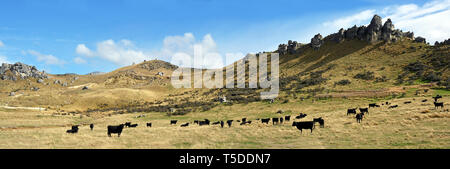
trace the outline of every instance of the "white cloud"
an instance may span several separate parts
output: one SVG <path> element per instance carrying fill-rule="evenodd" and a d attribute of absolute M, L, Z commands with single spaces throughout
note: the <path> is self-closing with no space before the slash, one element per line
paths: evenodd
<path fill-rule="evenodd" d="M 450 22 L 448 22 L 448 18 L 450 18 L 450 0 L 435 0 L 420 6 L 416 4 L 410 4 L 387 6 L 381 10 L 371 9 L 367 10 L 336 20 L 323 23 L 321 26 L 330 27 L 336 30 L 343 27 L 345 29 L 355 24 L 360 25 L 362 24 L 367 25 L 374 14 L 378 13 L 382 17 L 384 22 L 389 18 L 391 19 L 396 28 L 406 31 L 413 31 L 416 36 L 421 36 L 426 38 L 428 42 L 441 41 L 450 38 Z"/>
<path fill-rule="evenodd" d="M 144 60 L 149 60 L 150 56 L 144 53 L 143 51 L 135 49 L 133 45 L 132 46 L 131 41 L 123 40 L 119 43 L 114 42 L 116 41 L 111 40 L 107 40 L 105 41 L 100 42 L 97 44 L 97 48 L 96 55 L 97 55 L 118 65 L 129 65 L 132 63 L 138 62 L 142 62 Z"/>
<path fill-rule="evenodd" d="M 95 51 L 92 51 L 83 44 L 79 44 L 76 50 L 78 54 L 85 56 L 97 56 L 121 66 L 128 65 L 132 63 L 138 63 L 144 60 L 150 60 L 156 58 L 163 60 L 170 61 L 172 57 L 177 53 L 183 53 L 193 57 L 194 55 L 194 48 L 199 49 L 204 57 L 199 63 L 203 63 L 203 67 L 210 68 L 214 68 L 223 67 L 222 60 L 224 57 L 217 59 L 217 47 L 214 40 L 210 34 L 205 35 L 201 41 L 197 41 L 192 33 L 186 33 L 182 36 L 168 36 L 164 38 L 162 48 L 156 51 L 150 52 L 145 52 L 142 50 L 135 47 L 134 42 L 126 39 L 115 41 L 111 39 L 99 42 Z M 194 66 L 200 68 L 200 64 Z M 212 55 L 205 56 L 210 53 Z M 80 62 L 82 60 L 76 59 Z"/>
<path fill-rule="evenodd" d="M 4 47 L 4 44 L 1 40 L 0 43 L 0 47 Z"/>
<path fill-rule="evenodd" d="M 194 61 L 193 67 L 198 68 L 202 67 L 205 68 L 219 68 L 224 66 L 223 63 L 224 56 L 219 55 L 217 50 L 217 46 L 214 40 L 210 34 L 206 34 L 201 41 L 197 41 L 192 33 L 186 33 L 182 36 L 167 36 L 163 41 L 163 46 L 160 52 L 157 52 L 156 56 L 157 55 L 169 60 L 173 56 L 177 53 L 183 53 L 188 55 L 192 58 L 189 60 L 194 60 L 194 49 L 201 54 L 201 59 Z"/>
<path fill-rule="evenodd" d="M 7 59 L 7 57 L 5 56 L 0 55 L 0 65 L 3 63 L 10 63 Z"/>
<path fill-rule="evenodd" d="M 371 9 L 369 10 L 365 10 L 356 14 L 355 14 L 338 19 L 334 20 L 335 21 L 330 21 L 323 23 L 323 26 L 327 27 L 331 27 L 335 29 L 345 28 L 343 29 L 345 29 L 352 26 L 356 24 L 357 25 L 362 23 L 366 24 L 367 20 L 370 20 L 375 14 L 376 10 Z"/>
<path fill-rule="evenodd" d="M 65 64 L 65 62 L 52 55 L 48 55 L 42 54 L 38 52 L 33 50 L 29 50 L 28 53 L 32 55 L 37 57 L 37 59 L 39 62 L 43 62 L 48 65 L 61 65 Z"/>
<path fill-rule="evenodd" d="M 76 53 L 83 56 L 90 57 L 94 56 L 93 52 L 88 48 L 84 45 L 86 44 L 79 44 L 76 48 Z"/>
<path fill-rule="evenodd" d="M 83 58 L 79 57 L 75 57 L 73 60 L 74 62 L 78 64 L 82 64 L 86 63 L 86 62 Z"/>

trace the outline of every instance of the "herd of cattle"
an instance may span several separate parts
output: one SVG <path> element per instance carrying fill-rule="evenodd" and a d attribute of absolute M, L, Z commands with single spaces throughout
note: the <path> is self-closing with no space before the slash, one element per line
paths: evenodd
<path fill-rule="evenodd" d="M 360 123 L 364 117 L 365 114 L 369 114 L 369 108 L 372 108 L 379 107 L 381 106 L 375 103 L 373 103 L 369 104 L 369 107 L 365 108 L 360 108 L 359 109 L 360 113 L 356 113 L 358 108 L 353 108 L 347 109 L 347 115 L 351 114 L 355 114 L 355 116 L 357 123 Z M 440 95 L 438 95 L 431 98 L 435 99 L 434 100 L 433 104 L 434 102 L 435 109 L 440 108 L 438 107 L 442 108 L 444 107 L 444 103 L 443 102 L 439 102 L 437 101 L 443 97 Z M 384 105 L 389 106 L 388 109 L 398 108 L 398 105 L 391 105 L 391 103 L 387 102 L 385 102 L 381 104 Z M 412 103 L 412 101 L 405 101 L 404 104 L 408 104 Z M 420 102 L 426 102 L 429 100 L 425 99 Z"/>
<path fill-rule="evenodd" d="M 315 123 L 319 123 L 320 127 L 323 128 L 325 123 L 324 119 L 321 117 L 317 118 L 313 118 L 313 121 L 295 121 L 291 124 L 301 131 L 304 129 L 308 129 L 312 132 L 315 127 Z M 357 123 L 360 123 L 364 117 L 365 114 L 369 114 L 369 108 L 382 107 L 375 103 L 371 103 L 365 108 L 353 108 L 347 109 L 347 116 L 354 113 Z M 107 133 L 110 138 L 112 134 L 118 134 L 118 138 L 125 127 L 134 128 L 138 126 L 138 124 L 133 124 L 130 122 L 126 122 L 126 123 L 114 126 L 112 125 L 107 126 Z M 232 127 L 232 123 L 236 120 L 231 120 L 211 122 L 210 120 L 206 119 L 202 120 L 194 120 L 193 124 L 200 126 L 207 125 L 219 125 L 222 129 L 226 123 L 228 127 Z M 291 115 L 287 115 L 283 117 L 277 117 L 260 119 L 256 119 L 256 121 L 261 121 L 262 124 L 269 124 L 270 121 L 272 121 L 272 125 L 282 124 L 291 120 Z M 443 108 L 445 103 L 441 102 L 437 102 L 442 96 L 438 95 L 434 97 L 433 96 L 435 108 Z M 247 118 L 243 118 L 235 121 L 242 125 L 252 124 L 252 120 L 248 120 Z M 74 125 L 71 129 L 66 131 L 68 133 L 77 133 L 80 125 Z M 385 102 L 380 105 L 386 106 L 390 109 L 399 107 L 397 105 L 392 105 L 388 102 Z M 305 118 L 308 114 L 301 113 L 297 116 L 295 116 L 295 119 L 300 119 Z M 170 120 L 170 125 L 176 125 L 179 120 Z M 180 127 L 187 127 L 192 123 L 188 122 L 180 125 Z M 146 127 L 152 127 L 152 123 L 146 123 Z M 90 124 L 90 129 L 93 130 L 95 124 Z M 412 103 L 411 101 L 407 101 L 403 104 L 408 104 Z M 426 103 L 427 98 L 421 101 Z M 356 111 L 359 110 L 359 113 Z"/>

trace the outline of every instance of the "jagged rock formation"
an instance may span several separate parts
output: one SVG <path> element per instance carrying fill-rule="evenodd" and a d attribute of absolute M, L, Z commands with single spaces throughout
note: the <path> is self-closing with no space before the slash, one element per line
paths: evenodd
<path fill-rule="evenodd" d="M 415 42 L 422 43 L 426 43 L 426 39 L 422 37 L 418 36 L 420 37 L 415 38 Z"/>
<path fill-rule="evenodd" d="M 443 40 L 445 41 L 441 42 L 436 41 L 434 45 L 435 46 L 441 46 L 446 45 L 450 45 L 450 39 L 446 39 L 448 40 Z"/>
<path fill-rule="evenodd" d="M 348 40 L 356 39 L 373 43 L 380 41 L 391 42 L 395 42 L 401 39 L 406 38 L 418 42 L 422 43 L 426 43 L 425 38 L 419 37 L 415 40 L 413 32 L 403 32 L 402 30 L 396 29 L 391 19 L 387 19 L 387 20 L 383 25 L 381 16 L 375 15 L 368 26 L 361 26 L 359 27 L 355 25 L 353 27 L 346 29 L 341 28 L 337 33 L 330 34 L 324 38 L 319 34 L 315 35 L 311 40 L 310 46 L 315 49 L 319 49 L 323 45 L 325 41 L 332 41 L 338 43 Z M 280 44 L 277 51 L 280 55 L 297 53 L 301 50 L 301 46 L 297 46 L 294 44 L 300 44 L 295 41 L 289 40 L 288 45 L 284 44 Z"/>
<path fill-rule="evenodd" d="M 2 80 L 12 80 L 16 82 L 17 78 L 25 79 L 30 77 L 38 79 L 44 79 L 48 78 L 48 76 L 43 70 L 42 72 L 38 71 L 36 67 L 35 66 L 31 66 L 18 62 L 14 64 L 3 63 L 1 67 L 0 68 L 0 75 Z"/>
<path fill-rule="evenodd" d="M 315 49 L 316 49 L 320 48 L 321 44 L 322 46 L 324 42 L 323 39 L 322 35 L 320 35 L 320 33 L 316 35 L 311 39 L 311 46 Z"/>

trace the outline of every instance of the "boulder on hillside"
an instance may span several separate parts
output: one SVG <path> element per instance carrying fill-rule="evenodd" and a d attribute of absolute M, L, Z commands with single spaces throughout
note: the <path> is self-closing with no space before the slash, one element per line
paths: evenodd
<path fill-rule="evenodd" d="M 324 43 L 322 35 L 320 35 L 320 33 L 316 35 L 311 39 L 311 46 L 315 49 L 319 49 L 323 44 Z"/>

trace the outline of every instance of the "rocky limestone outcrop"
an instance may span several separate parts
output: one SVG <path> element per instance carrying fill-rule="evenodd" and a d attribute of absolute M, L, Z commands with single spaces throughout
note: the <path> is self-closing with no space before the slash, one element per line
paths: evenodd
<path fill-rule="evenodd" d="M 318 49 L 323 45 L 324 41 L 322 36 L 320 33 L 316 35 L 311 39 L 311 45 L 314 49 Z"/>
<path fill-rule="evenodd" d="M 437 46 L 450 45 L 450 39 L 446 39 L 448 40 L 443 40 L 445 41 L 441 42 L 436 41 L 434 45 Z"/>
<path fill-rule="evenodd" d="M 337 33 L 334 33 L 322 38 L 322 35 L 318 34 L 314 36 L 311 40 L 310 46 L 315 49 L 319 49 L 323 45 L 325 41 L 332 41 L 338 43 L 340 43 L 346 40 L 351 40 L 356 39 L 373 43 L 381 41 L 390 42 L 395 42 L 401 39 L 407 39 L 414 40 L 417 42 L 426 43 L 425 39 L 420 37 L 414 38 L 414 32 L 403 32 L 402 30 L 396 29 L 391 19 L 387 19 L 384 25 L 381 17 L 375 14 L 368 26 L 359 26 L 354 25 L 353 27 L 346 29 L 341 28 Z M 301 49 L 301 45 L 297 46 L 296 44 L 301 44 L 291 40 L 287 44 L 280 44 L 277 51 L 281 55 L 287 54 L 298 53 Z"/>
<path fill-rule="evenodd" d="M 415 40 L 413 41 L 420 43 L 426 43 L 426 39 L 422 37 L 418 36 L 420 37 L 415 38 Z"/>
<path fill-rule="evenodd" d="M 35 66 L 31 66 L 18 62 L 14 64 L 3 63 L 0 68 L 0 75 L 2 80 L 11 80 L 15 81 L 19 78 L 24 79 L 29 78 L 44 79 L 48 78 L 48 75 L 43 71 L 38 71 L 36 67 Z"/>

